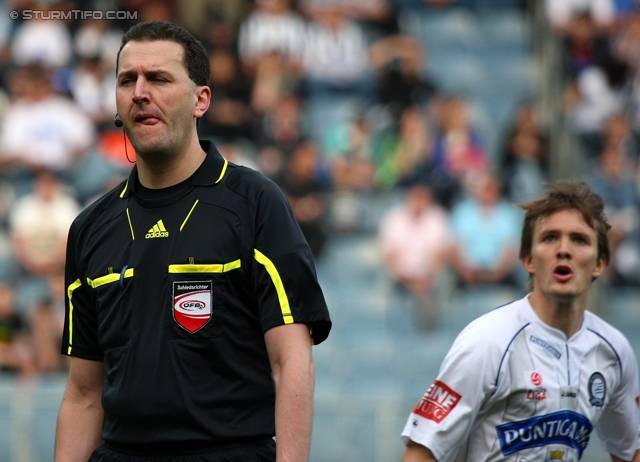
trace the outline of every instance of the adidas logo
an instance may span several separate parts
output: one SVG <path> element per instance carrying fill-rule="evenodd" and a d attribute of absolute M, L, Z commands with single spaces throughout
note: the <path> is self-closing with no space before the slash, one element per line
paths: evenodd
<path fill-rule="evenodd" d="M 145 236 L 146 239 L 155 238 L 162 238 L 169 237 L 169 233 L 166 229 L 164 225 L 162 220 L 159 220 L 148 232 Z"/>

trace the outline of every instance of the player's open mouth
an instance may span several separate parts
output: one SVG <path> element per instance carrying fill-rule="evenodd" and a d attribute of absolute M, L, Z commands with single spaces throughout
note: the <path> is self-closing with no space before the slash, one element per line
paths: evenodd
<path fill-rule="evenodd" d="M 553 273 L 557 280 L 563 282 L 568 280 L 572 277 L 573 273 L 572 268 L 567 265 L 557 265 L 554 269 Z"/>

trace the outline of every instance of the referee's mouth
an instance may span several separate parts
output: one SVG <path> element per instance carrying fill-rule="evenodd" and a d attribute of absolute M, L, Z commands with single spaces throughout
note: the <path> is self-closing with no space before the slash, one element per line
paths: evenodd
<path fill-rule="evenodd" d="M 152 114 L 142 112 L 144 113 L 139 113 L 135 115 L 134 120 L 136 124 L 149 125 L 154 125 L 160 122 L 160 119 Z"/>

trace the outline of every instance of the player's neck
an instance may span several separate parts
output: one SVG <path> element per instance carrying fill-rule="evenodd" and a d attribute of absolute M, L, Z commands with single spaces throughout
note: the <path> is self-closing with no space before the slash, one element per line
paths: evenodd
<path fill-rule="evenodd" d="M 139 155 L 137 161 L 139 179 L 142 185 L 150 189 L 156 189 L 169 187 L 180 183 L 188 178 L 200 167 L 206 156 L 206 152 L 202 149 L 196 136 L 193 136 L 189 145 L 183 152 L 167 157 L 158 162 L 146 161 Z"/>
<path fill-rule="evenodd" d="M 540 319 L 544 323 L 563 332 L 568 340 L 580 330 L 583 321 L 587 303 L 587 294 L 577 297 L 555 297 L 534 289 L 529 299 L 531 305 L 534 311 Z"/>

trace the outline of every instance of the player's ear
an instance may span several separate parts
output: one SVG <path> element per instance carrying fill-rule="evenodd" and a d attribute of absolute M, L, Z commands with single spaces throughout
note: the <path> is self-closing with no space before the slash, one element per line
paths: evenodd
<path fill-rule="evenodd" d="M 533 275 L 535 272 L 535 270 L 532 263 L 532 257 L 530 253 L 525 254 L 520 256 L 520 260 L 524 268 L 529 274 Z"/>
<path fill-rule="evenodd" d="M 604 256 L 601 256 L 598 260 L 596 265 L 593 271 L 592 272 L 592 278 L 594 279 L 602 275 L 603 273 L 606 268 L 607 264 L 606 260 Z"/>

